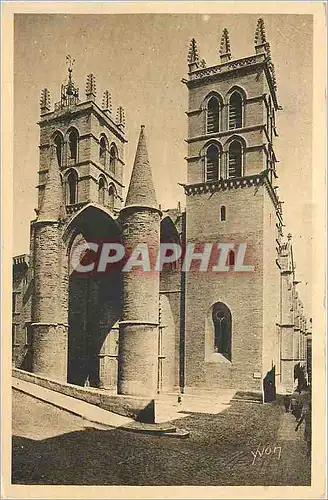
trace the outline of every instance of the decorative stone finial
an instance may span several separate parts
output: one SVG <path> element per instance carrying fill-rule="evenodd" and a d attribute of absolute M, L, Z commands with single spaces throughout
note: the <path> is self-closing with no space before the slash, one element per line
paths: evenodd
<path fill-rule="evenodd" d="M 49 90 L 46 88 L 44 88 L 41 92 L 40 105 L 41 115 L 42 115 L 50 111 L 51 107 L 50 94 Z"/>
<path fill-rule="evenodd" d="M 271 76 L 274 90 L 277 90 L 276 78 L 274 65 L 272 61 L 271 55 L 270 44 L 267 42 L 264 21 L 262 18 L 259 18 L 257 24 L 254 41 L 256 54 L 262 54 L 260 53 L 266 54 L 267 58 L 268 69 L 269 69 Z"/>
<path fill-rule="evenodd" d="M 67 83 L 61 86 L 61 100 L 60 104 L 62 108 L 73 104 L 77 104 L 79 101 L 79 90 L 72 79 L 72 75 L 73 67 L 75 60 L 69 55 L 66 56 L 66 61 L 68 69 L 68 79 Z"/>
<path fill-rule="evenodd" d="M 292 234 L 290 233 L 288 233 L 287 238 L 289 242 L 292 238 Z"/>
<path fill-rule="evenodd" d="M 229 61 L 231 58 L 231 52 L 229 34 L 227 28 L 224 28 L 222 34 L 221 39 L 219 52 L 220 56 L 220 59 L 222 63 Z"/>
<path fill-rule="evenodd" d="M 86 85 L 86 98 L 89 100 L 95 100 L 96 96 L 96 81 L 95 76 L 94 74 L 90 74 L 87 76 Z"/>
<path fill-rule="evenodd" d="M 118 126 L 119 127 L 123 129 L 125 128 L 125 115 L 124 108 L 120 106 L 117 108 L 116 119 L 116 123 Z"/>
<path fill-rule="evenodd" d="M 103 95 L 102 106 L 102 108 L 105 112 L 112 113 L 112 106 L 111 95 L 108 90 L 106 90 Z"/>
<path fill-rule="evenodd" d="M 199 57 L 197 45 L 196 41 L 193 37 L 192 39 L 189 46 L 188 59 L 189 71 L 193 71 L 197 69 L 199 65 Z"/>
<path fill-rule="evenodd" d="M 205 60 L 206 59 L 201 59 L 200 64 L 200 68 L 206 68 L 207 64 Z"/>

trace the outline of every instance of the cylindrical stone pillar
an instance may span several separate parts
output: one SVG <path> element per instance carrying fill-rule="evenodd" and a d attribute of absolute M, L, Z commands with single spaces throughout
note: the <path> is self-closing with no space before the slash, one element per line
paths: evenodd
<path fill-rule="evenodd" d="M 121 217 L 123 232 L 123 243 L 128 254 L 136 248 L 138 244 L 146 244 L 149 253 L 150 271 L 146 271 L 137 266 L 128 271 L 123 273 L 123 312 L 119 327 L 119 346 L 118 393 L 126 395 L 155 397 L 157 391 L 158 349 L 159 286 L 159 273 L 154 270 L 156 258 L 159 250 L 160 236 L 160 212 L 157 208 L 137 206 L 128 206 L 122 210 Z"/>
<path fill-rule="evenodd" d="M 34 233 L 34 291 L 32 303 L 33 363 L 32 372 L 38 374 L 61 381 L 67 382 L 67 350 L 68 328 L 67 322 L 63 316 L 62 312 L 67 304 L 67 298 L 63 297 L 63 282 L 68 282 L 63 275 L 67 270 L 62 253 L 60 230 L 58 221 L 48 221 L 35 222 Z"/>

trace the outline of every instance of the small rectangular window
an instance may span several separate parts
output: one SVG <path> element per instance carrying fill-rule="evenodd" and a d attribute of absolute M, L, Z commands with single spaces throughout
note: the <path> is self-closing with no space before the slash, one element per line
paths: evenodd
<path fill-rule="evenodd" d="M 12 297 L 12 311 L 13 313 L 17 313 L 17 293 L 15 292 L 13 292 Z"/>
<path fill-rule="evenodd" d="M 226 221 L 226 208 L 225 206 L 221 206 L 220 213 L 220 220 L 222 221 Z"/>
<path fill-rule="evenodd" d="M 12 341 L 13 345 L 16 344 L 17 338 L 17 330 L 18 325 L 16 324 L 12 324 Z"/>

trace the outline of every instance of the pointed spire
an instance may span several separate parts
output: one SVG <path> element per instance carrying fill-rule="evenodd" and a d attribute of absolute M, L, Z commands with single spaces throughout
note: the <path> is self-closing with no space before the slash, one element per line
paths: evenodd
<path fill-rule="evenodd" d="M 224 28 L 222 34 L 221 39 L 219 52 L 220 56 L 220 59 L 222 63 L 229 61 L 231 58 L 231 52 L 229 34 L 227 28 Z"/>
<path fill-rule="evenodd" d="M 105 112 L 112 113 L 112 106 L 111 95 L 108 90 L 106 90 L 103 95 L 102 104 L 102 108 Z"/>
<path fill-rule="evenodd" d="M 43 195 L 41 200 L 40 207 L 38 214 L 38 221 L 47 220 L 59 220 L 63 218 L 65 205 L 61 178 L 54 148 L 53 147 L 45 186 Z"/>
<path fill-rule="evenodd" d="M 87 76 L 86 85 L 86 98 L 89 100 L 93 100 L 93 102 L 96 98 L 96 81 L 95 76 L 94 74 L 90 74 Z"/>
<path fill-rule="evenodd" d="M 193 37 L 190 43 L 188 54 L 188 59 L 189 71 L 193 71 L 197 69 L 199 65 L 199 57 L 197 45 L 196 41 Z"/>
<path fill-rule="evenodd" d="M 40 103 L 40 107 L 41 115 L 42 115 L 50 111 L 51 107 L 50 97 L 50 93 L 48 89 L 46 88 L 44 88 L 41 93 Z"/>
<path fill-rule="evenodd" d="M 141 129 L 131 177 L 127 196 L 125 206 L 136 205 L 150 207 L 158 209 L 152 173 L 149 161 L 145 133 L 145 126 L 142 124 Z"/>

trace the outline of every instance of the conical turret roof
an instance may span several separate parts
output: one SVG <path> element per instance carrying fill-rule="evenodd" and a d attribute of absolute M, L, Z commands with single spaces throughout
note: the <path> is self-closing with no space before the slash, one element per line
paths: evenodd
<path fill-rule="evenodd" d="M 38 221 L 43 220 L 59 220 L 63 217 L 64 203 L 63 192 L 59 168 L 53 151 L 51 157 L 47 177 L 43 195 L 41 201 L 38 216 Z"/>
<path fill-rule="evenodd" d="M 144 126 L 142 124 L 137 148 L 132 172 L 128 192 L 126 199 L 125 207 L 134 205 L 150 207 L 158 209 L 158 206 L 150 164 L 148 154 Z"/>

